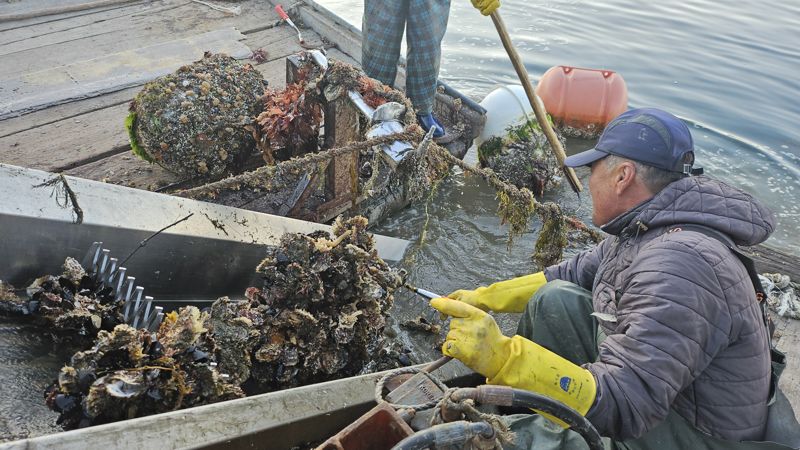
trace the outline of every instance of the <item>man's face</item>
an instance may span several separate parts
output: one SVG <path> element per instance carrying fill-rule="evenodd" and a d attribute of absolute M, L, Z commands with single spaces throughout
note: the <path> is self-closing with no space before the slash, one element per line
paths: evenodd
<path fill-rule="evenodd" d="M 603 158 L 591 164 L 591 173 L 589 179 L 589 188 L 593 206 L 592 221 L 597 226 L 605 225 L 620 213 L 616 211 L 619 209 L 618 200 L 614 187 L 614 182 L 613 170 L 608 169 L 607 158 Z"/>

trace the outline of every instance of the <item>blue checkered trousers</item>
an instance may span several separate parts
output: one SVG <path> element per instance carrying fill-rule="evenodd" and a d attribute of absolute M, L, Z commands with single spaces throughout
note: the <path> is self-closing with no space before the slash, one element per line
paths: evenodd
<path fill-rule="evenodd" d="M 406 94 L 412 102 L 419 115 L 431 113 L 434 101 L 441 56 L 441 43 L 447 27 L 450 5 L 450 0 L 366 0 L 362 25 L 362 66 L 367 75 L 391 86 L 395 81 L 404 28 L 407 36 L 407 59 Z"/>

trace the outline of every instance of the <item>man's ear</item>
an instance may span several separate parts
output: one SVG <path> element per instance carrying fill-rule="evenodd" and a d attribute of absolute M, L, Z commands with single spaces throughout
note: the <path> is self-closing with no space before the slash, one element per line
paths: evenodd
<path fill-rule="evenodd" d="M 613 177 L 615 188 L 617 195 L 621 195 L 625 191 L 634 184 L 636 176 L 636 167 L 632 162 L 624 161 L 617 166 Z"/>

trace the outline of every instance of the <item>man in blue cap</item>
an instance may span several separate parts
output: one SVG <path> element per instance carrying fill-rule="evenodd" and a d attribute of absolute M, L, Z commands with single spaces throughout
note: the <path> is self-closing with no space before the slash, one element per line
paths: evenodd
<path fill-rule="evenodd" d="M 760 244 L 772 233 L 775 221 L 771 212 L 751 195 L 709 177 L 695 176 L 693 139 L 687 127 L 679 118 L 658 109 L 644 108 L 625 112 L 607 126 L 594 148 L 565 159 L 568 167 L 590 166 L 589 187 L 593 203 L 593 222 L 609 235 L 600 245 L 541 272 L 471 290 L 460 290 L 430 302 L 433 307 L 453 318 L 442 350 L 486 377 L 488 383 L 506 385 L 540 393 L 563 402 L 586 417 L 608 441 L 609 448 L 749 448 L 744 442 L 768 439 L 768 406 L 775 396 L 770 343 L 763 307 L 756 298 L 757 279 L 735 247 Z M 533 438 L 536 448 L 586 448 L 574 432 L 553 433 L 541 415 L 526 415 L 512 419 L 521 449 Z M 523 313 L 515 337 L 505 337 L 487 311 Z"/>

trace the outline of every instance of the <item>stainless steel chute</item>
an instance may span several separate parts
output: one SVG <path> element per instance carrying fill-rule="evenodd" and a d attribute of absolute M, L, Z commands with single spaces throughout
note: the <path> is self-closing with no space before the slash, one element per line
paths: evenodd
<path fill-rule="evenodd" d="M 255 268 L 263 258 L 265 245 L 277 244 L 283 234 L 289 232 L 308 233 L 317 230 L 330 230 L 326 225 L 271 215 L 68 176 L 64 177 L 82 210 L 82 222 L 77 224 L 74 209 L 54 197 L 53 187 L 41 185 L 57 176 L 47 172 L 0 164 L 0 255 L 0 279 L 20 288 L 26 286 L 38 276 L 61 272 L 61 265 L 68 256 L 81 260 L 93 242 L 102 242 L 120 258 L 131 253 L 156 232 L 186 216 L 192 216 L 159 233 L 125 263 L 128 274 L 136 274 L 137 284 L 147 286 L 148 293 L 162 301 L 209 301 L 221 296 L 241 297 L 246 287 L 254 285 Z M 388 261 L 400 260 L 408 244 L 405 240 L 375 235 L 379 256 Z"/>

